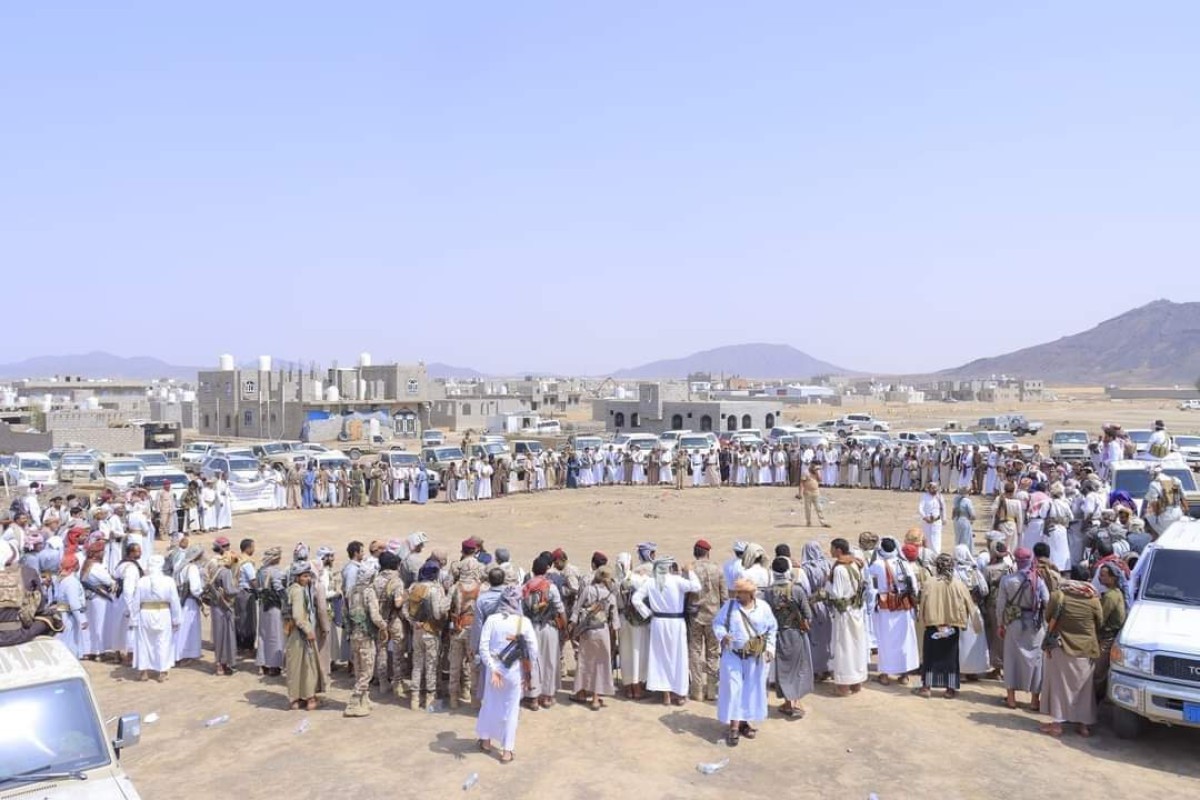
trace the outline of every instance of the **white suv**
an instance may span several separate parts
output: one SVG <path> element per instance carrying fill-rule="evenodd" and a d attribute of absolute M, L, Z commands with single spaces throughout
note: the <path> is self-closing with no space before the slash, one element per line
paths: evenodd
<path fill-rule="evenodd" d="M 1135 569 L 1132 582 L 1133 604 L 1112 651 L 1112 663 L 1107 694 L 1114 704 L 1113 727 L 1120 738 L 1134 738 L 1143 730 L 1146 721 L 1200 728 L 1200 521 L 1182 520 L 1146 548 Z"/>
<path fill-rule="evenodd" d="M 842 416 L 837 422 L 836 431 L 839 436 L 845 436 L 857 431 L 887 432 L 890 428 L 888 423 L 874 418 L 872 415 L 864 413 L 851 413 Z"/>

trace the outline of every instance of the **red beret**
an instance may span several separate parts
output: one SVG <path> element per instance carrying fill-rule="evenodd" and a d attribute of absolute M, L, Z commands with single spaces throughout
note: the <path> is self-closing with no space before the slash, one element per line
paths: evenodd
<path fill-rule="evenodd" d="M 695 548 L 708 552 L 711 551 L 712 547 L 708 541 L 704 539 L 698 539 L 695 544 Z"/>
<path fill-rule="evenodd" d="M 559 560 L 566 559 L 566 553 L 561 547 L 553 551 L 552 556 L 555 560 Z"/>
<path fill-rule="evenodd" d="M 913 544 L 905 544 L 902 548 L 902 553 L 905 559 L 909 561 L 916 561 L 919 555 L 919 548 Z"/>

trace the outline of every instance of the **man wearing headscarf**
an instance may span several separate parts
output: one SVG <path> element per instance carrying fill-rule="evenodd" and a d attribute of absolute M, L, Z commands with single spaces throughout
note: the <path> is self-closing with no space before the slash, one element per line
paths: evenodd
<path fill-rule="evenodd" d="M 971 680 L 990 671 L 991 665 L 984 616 L 989 589 L 987 582 L 969 547 L 964 545 L 956 545 L 954 555 L 956 577 L 963 583 L 971 597 L 970 622 L 959 634 L 959 671 Z"/>
<path fill-rule="evenodd" d="M 570 620 L 571 639 L 577 643 L 578 663 L 575 680 L 576 693 L 571 697 L 574 702 L 589 704 L 592 710 L 599 710 L 604 704 L 602 696 L 615 694 L 612 670 L 612 642 L 620 629 L 620 618 L 617 612 L 614 570 L 606 564 L 597 568 L 590 583 L 580 592 Z"/>
<path fill-rule="evenodd" d="M 285 634 L 283 622 L 283 607 L 287 600 L 284 572 L 280 566 L 282 551 L 280 547 L 272 547 L 265 551 L 256 579 L 259 606 L 258 623 L 258 638 L 256 661 L 263 675 L 274 676 L 281 674 L 285 659 Z"/>
<path fill-rule="evenodd" d="M 628 697 L 637 701 L 644 696 L 644 686 L 649 667 L 649 620 L 632 604 L 632 598 L 651 577 L 652 564 L 644 560 L 635 569 L 629 552 L 618 553 L 616 560 L 617 603 L 621 621 L 618 646 L 621 681 Z M 639 560 L 643 552 L 652 557 L 653 551 L 648 552 L 639 544 Z"/>
<path fill-rule="evenodd" d="M 149 671 L 154 671 L 159 682 L 167 680 L 168 672 L 175 662 L 174 636 L 181 623 L 181 610 L 176 584 L 163 574 L 164 559 L 160 556 L 150 556 L 147 574 L 139 579 L 130 607 L 133 631 L 133 668 L 139 671 L 139 680 L 147 680 Z"/>
<path fill-rule="evenodd" d="M 1045 617 L 1054 645 L 1045 650 L 1044 680 L 1040 706 L 1041 712 L 1050 716 L 1051 721 L 1040 726 L 1041 732 L 1056 737 L 1061 736 L 1064 722 L 1077 723 L 1080 736 L 1089 737 L 1097 718 L 1094 682 L 1094 663 L 1100 656 L 1099 633 L 1104 621 L 1101 603 L 1092 584 L 1079 580 L 1069 580 L 1062 583 L 1059 591 L 1052 594 L 1045 610 Z"/>
<path fill-rule="evenodd" d="M 409 534 L 406 539 L 407 551 L 402 556 L 401 576 L 406 580 L 406 588 L 414 583 L 421 568 L 427 559 L 423 551 L 428 540 L 425 533 L 419 531 Z"/>
<path fill-rule="evenodd" d="M 1006 481 L 1003 488 L 1003 495 L 996 501 L 993 519 L 993 530 L 999 531 L 1003 534 L 1006 545 L 1011 553 L 1017 548 L 1020 532 L 1026 528 L 1025 510 L 1024 505 L 1016 496 L 1016 488 L 1012 481 Z"/>
<path fill-rule="evenodd" d="M 304 559 L 293 563 L 289 571 L 290 584 L 287 590 L 287 601 L 290 611 L 290 630 L 287 636 L 285 659 L 287 674 L 287 692 L 291 710 L 300 709 L 302 704 L 309 711 L 316 710 L 318 703 L 317 694 L 325 690 L 327 677 L 321 672 L 316 645 L 316 612 L 311 585 L 315 576 L 313 565 Z"/>
<path fill-rule="evenodd" d="M 231 553 L 225 553 L 214 577 L 210 591 L 211 634 L 212 634 L 216 666 L 215 674 L 219 676 L 231 674 L 237 658 L 236 631 L 234 613 L 234 607 L 237 591 L 233 570 L 237 557 Z"/>
<path fill-rule="evenodd" d="M 254 652 L 257 635 L 258 619 L 256 598 L 257 590 L 257 570 L 254 563 L 255 542 L 251 539 L 242 539 L 239 547 L 241 555 L 236 566 L 237 595 L 235 605 L 237 644 L 239 651 Z"/>
<path fill-rule="evenodd" d="M 804 718 L 806 711 L 800 703 L 801 699 L 812 691 L 814 683 L 813 663 L 809 637 L 813 616 L 809 596 L 801 583 L 797 582 L 789 560 L 782 556 L 776 558 L 772 565 L 773 582 L 766 592 L 764 598 L 766 605 L 772 610 L 778 631 L 777 636 L 775 666 L 775 681 L 777 694 L 784 701 L 780 712 L 788 718 Z"/>
<path fill-rule="evenodd" d="M 642 586 L 630 599 L 642 616 L 650 618 L 650 654 L 646 684 L 648 691 L 661 691 L 664 704 L 684 705 L 688 691 L 688 663 L 685 614 L 686 594 L 701 591 L 700 581 L 688 570 L 681 576 L 673 558 L 659 558 L 653 564 L 653 579 Z"/>
<path fill-rule="evenodd" d="M 960 686 L 959 657 L 959 636 L 969 623 L 972 603 L 968 591 L 955 574 L 955 559 L 950 554 L 942 553 L 935 559 L 934 576 L 923 585 L 918 613 L 924 632 L 925 641 L 922 650 L 922 686 L 918 691 L 919 696 L 930 697 L 932 689 L 943 688 L 947 698 L 955 697 Z"/>
<path fill-rule="evenodd" d="M 701 584 L 701 591 L 689 596 L 688 629 L 690 686 L 689 699 L 699 701 L 716 699 L 720 654 L 719 645 L 712 628 L 713 619 L 728 597 L 722 570 L 710 558 L 711 545 L 703 538 L 694 543 L 693 553 L 694 560 L 689 570 Z"/>
<path fill-rule="evenodd" d="M 909 673 L 916 671 L 920 665 L 920 660 L 914 612 L 917 607 L 920 590 L 917 575 L 899 554 L 896 540 L 892 537 L 883 537 L 877 552 L 878 559 L 866 569 L 866 575 L 873 585 L 873 595 L 877 597 L 876 606 L 871 616 L 878 650 L 879 683 L 889 686 L 893 675 L 898 676 L 899 683 L 906 686 Z"/>
<path fill-rule="evenodd" d="M 726 562 L 722 567 L 727 593 L 732 592 L 734 584 L 738 578 L 742 577 L 743 571 L 742 560 L 749 543 L 744 541 L 739 540 L 734 542 L 733 547 L 733 557 Z"/>
<path fill-rule="evenodd" d="M 821 527 L 829 528 L 830 524 L 825 521 L 823 514 L 818 467 L 814 464 L 808 470 L 801 479 L 800 488 L 797 498 L 802 500 L 805 514 L 806 526 L 811 527 L 812 523 L 811 519 L 814 511 Z"/>
<path fill-rule="evenodd" d="M 427 693 L 429 702 L 433 701 L 436 690 L 441 633 L 445 625 L 449 609 L 449 599 L 440 581 L 441 568 L 438 562 L 431 559 L 419 568 L 416 581 L 411 588 L 402 611 L 412 630 L 412 674 L 410 690 L 410 707 L 416 711 L 420 706 L 422 692 Z"/>
<path fill-rule="evenodd" d="M 380 553 L 379 559 L 380 569 L 374 580 L 375 593 L 379 601 L 380 613 L 385 623 L 386 636 L 386 659 L 383 653 L 379 653 L 376 676 L 384 687 L 398 699 L 405 694 L 403 678 L 405 674 L 403 661 L 408 641 L 407 632 L 403 623 L 402 610 L 406 597 L 403 581 L 399 574 L 400 558 L 396 551 L 389 543 L 389 548 Z"/>
<path fill-rule="evenodd" d="M 945 518 L 945 506 L 937 484 L 929 482 L 925 487 L 918 504 L 918 513 L 921 518 L 924 537 L 924 545 L 935 553 L 941 553 L 942 539 L 942 531 Z"/>
<path fill-rule="evenodd" d="M 53 587 L 53 600 L 61 610 L 63 629 L 57 636 L 77 659 L 86 654 L 85 643 L 88 622 L 86 613 L 87 605 L 84 589 L 78 578 L 79 564 L 75 552 L 65 554 L 59 565 L 58 574 Z M 4 556 L 0 553 L 0 569 L 3 569 Z M 0 544 L 0 552 L 4 546 Z"/>
<path fill-rule="evenodd" d="M 813 619 L 809 633 L 809 639 L 812 650 L 814 676 L 816 680 L 828 680 L 832 674 L 832 620 L 830 607 L 820 596 L 829 583 L 832 564 L 818 541 L 812 541 L 805 544 L 801 552 L 800 569 L 797 575 L 797 583 L 802 586 L 809 597 L 813 613 Z"/>
<path fill-rule="evenodd" d="M 523 584 L 525 576 L 524 570 L 519 567 L 511 561 L 510 551 L 506 548 L 498 547 L 495 552 L 496 565 L 504 571 L 505 575 L 505 584 L 519 586 Z"/>
<path fill-rule="evenodd" d="M 175 653 L 176 663 L 182 663 L 201 657 L 201 630 L 202 612 L 201 599 L 204 588 L 204 583 L 200 563 L 204 556 L 204 549 L 202 545 L 196 544 L 187 548 L 173 574 L 177 587 L 181 605 L 181 621 L 176 634 Z"/>
<path fill-rule="evenodd" d="M 990 667 L 990 677 L 998 677 L 1003 667 L 1004 642 L 999 633 L 998 611 L 999 587 L 1003 578 L 1016 570 L 1008 554 L 1007 547 L 1002 538 L 989 539 L 986 564 L 982 569 L 987 588 L 986 600 L 983 609 L 983 613 Z"/>
<path fill-rule="evenodd" d="M 550 578 L 550 569 L 553 563 L 553 554 L 543 552 L 532 563 L 532 575 L 523 587 L 525 615 L 530 619 L 538 643 L 539 659 L 533 666 L 532 678 L 525 700 L 525 707 L 533 710 L 552 707 L 561 680 L 560 659 L 561 636 L 565 631 L 567 619 L 558 584 Z"/>
<path fill-rule="evenodd" d="M 767 558 L 764 548 L 756 543 L 749 543 L 742 556 L 742 568 L 741 577 L 748 579 L 756 585 L 761 593 L 771 582 L 770 573 L 767 567 Z"/>
<path fill-rule="evenodd" d="M 346 623 L 350 637 L 351 660 L 354 676 L 354 688 L 342 716 L 351 717 L 362 717 L 369 716 L 371 709 L 369 694 L 370 683 L 376 672 L 377 640 L 386 643 L 387 627 L 380 610 L 380 605 L 374 584 L 375 572 L 369 565 L 360 573 L 353 589 L 346 599 Z"/>
<path fill-rule="evenodd" d="M 513 759 L 523 684 L 527 683 L 529 663 L 538 660 L 538 644 L 530 625 L 522 613 L 522 590 L 514 586 L 506 586 L 502 593 L 496 610 L 488 616 L 481 630 L 478 651 L 484 683 L 482 702 L 476 728 L 479 749 L 491 753 L 494 742 L 500 742 L 500 763 L 510 763 Z"/>
<path fill-rule="evenodd" d="M 1010 708 L 1017 708 L 1016 691 L 1031 692 L 1031 708 L 1039 710 L 1042 687 L 1043 654 L 1042 647 L 1045 630 L 1043 613 L 1050 596 L 1045 583 L 1038 575 L 1032 551 L 1022 547 L 1015 554 L 1017 571 L 1001 579 L 996 607 L 998 632 L 1003 641 L 1003 670 L 1007 693 L 1006 704 Z"/>
<path fill-rule="evenodd" d="M 1050 550 L 1050 560 L 1060 572 L 1069 572 L 1072 567 L 1068 529 L 1073 519 L 1073 511 L 1071 505 L 1065 498 L 1065 488 L 1062 483 L 1056 481 L 1049 486 L 1050 499 L 1046 507 L 1046 520 L 1044 526 L 1044 535 Z"/>
<path fill-rule="evenodd" d="M 470 633 L 475 617 L 477 600 L 482 590 L 485 568 L 476 556 L 482 545 L 474 536 L 462 542 L 463 559 L 450 565 L 450 574 L 453 582 L 450 593 L 448 658 L 449 674 L 449 704 L 451 709 L 457 709 L 460 703 L 469 703 L 473 685 L 473 671 L 471 667 L 474 657 L 470 644 Z"/>
<path fill-rule="evenodd" d="M 766 687 L 770 664 L 775 656 L 777 627 L 775 617 L 770 607 L 758 598 L 759 587 L 747 578 L 739 578 L 734 587 L 734 598 L 727 601 L 713 621 L 714 633 L 721 645 L 720 678 L 717 706 L 718 719 L 727 726 L 726 742 L 730 747 L 737 746 L 740 736 L 755 739 L 758 731 L 750 723 L 764 720 L 767 715 Z"/>
<path fill-rule="evenodd" d="M 831 662 L 836 694 L 840 697 L 859 692 L 868 675 L 868 642 L 865 628 L 864 607 L 864 579 L 860 562 L 851 555 L 849 543 L 844 538 L 836 538 L 830 543 L 831 554 L 834 561 L 826 594 L 832 617 Z"/>

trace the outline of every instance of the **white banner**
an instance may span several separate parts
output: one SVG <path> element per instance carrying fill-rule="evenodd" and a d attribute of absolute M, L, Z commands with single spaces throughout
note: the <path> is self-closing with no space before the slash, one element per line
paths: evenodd
<path fill-rule="evenodd" d="M 258 480 L 250 482 L 236 482 L 230 481 L 228 485 L 231 498 L 232 513 L 266 510 L 271 510 L 275 508 L 275 485 L 264 480 Z"/>

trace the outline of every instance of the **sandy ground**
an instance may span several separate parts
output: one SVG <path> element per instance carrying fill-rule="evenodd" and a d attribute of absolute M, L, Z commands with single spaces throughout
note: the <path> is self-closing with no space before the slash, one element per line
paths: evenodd
<path fill-rule="evenodd" d="M 204 664 L 176 670 L 166 685 L 137 683 L 130 671 L 110 665 L 88 664 L 102 708 L 108 716 L 131 711 L 160 714 L 160 721 L 145 726 L 142 743 L 125 753 L 124 764 L 145 798 L 163 798 L 177 795 L 310 798 L 353 790 L 363 797 L 453 796 L 471 772 L 480 774 L 473 796 L 591 798 L 633 794 L 660 798 L 776 797 L 785 786 L 799 796 L 862 798 L 875 791 L 880 798 L 1033 796 L 1064 797 L 1107 790 L 1121 796 L 1193 797 L 1200 789 L 1199 732 L 1156 728 L 1135 743 L 1119 741 L 1103 723 L 1090 741 L 1071 734 L 1056 741 L 1035 732 L 1040 717 L 1000 706 L 1000 685 L 987 681 L 966 685 L 958 700 L 920 699 L 900 688 L 871 684 L 858 696 L 838 700 L 826 684 L 807 700 L 808 718 L 790 722 L 776 716 L 761 726 L 759 738 L 728 750 L 712 704 L 691 703 L 680 709 L 613 699 L 598 713 L 563 701 L 550 711 L 522 712 L 516 761 L 506 767 L 475 750 L 473 714 L 415 712 L 381 700 L 369 719 L 342 719 L 350 678 L 339 672 L 326 706 L 314 712 L 289 712 L 281 680 L 260 678 L 249 661 L 231 678 L 211 675 L 211 651 Z M 483 537 L 489 549 L 506 545 L 526 565 L 539 550 L 561 546 L 583 566 L 596 548 L 612 557 L 642 540 L 656 540 L 660 552 L 686 558 L 697 536 L 714 542 L 716 559 L 725 560 L 734 539 L 790 544 L 796 553 L 806 540 L 858 535 L 864 529 L 897 534 L 915 523 L 917 495 L 855 490 L 830 490 L 832 530 L 805 529 L 799 504 L 785 488 L 668 491 L 645 488 L 601 488 L 451 505 L 239 515 L 230 538 L 253 537 L 261 547 L 329 544 L 340 551 L 350 539 L 388 538 L 424 529 L 434 545 L 452 550 L 469 534 Z M 695 765 L 730 758 L 729 767 L 714 776 L 699 775 Z M 203 721 L 227 712 L 230 723 L 208 730 Z"/>

